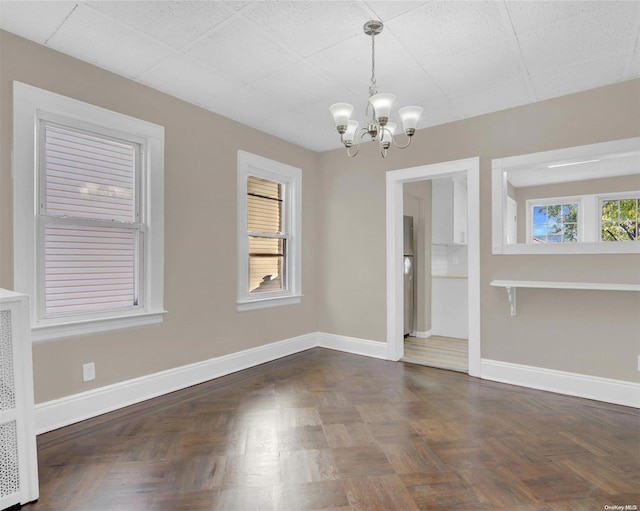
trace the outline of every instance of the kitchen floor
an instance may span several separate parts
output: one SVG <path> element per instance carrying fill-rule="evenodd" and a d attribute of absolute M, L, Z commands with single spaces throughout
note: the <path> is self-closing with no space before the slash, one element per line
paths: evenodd
<path fill-rule="evenodd" d="M 438 336 L 432 336 L 428 338 L 419 338 L 408 336 L 404 342 L 404 357 L 400 360 L 407 362 L 461 372 L 468 373 L 468 340 Z"/>

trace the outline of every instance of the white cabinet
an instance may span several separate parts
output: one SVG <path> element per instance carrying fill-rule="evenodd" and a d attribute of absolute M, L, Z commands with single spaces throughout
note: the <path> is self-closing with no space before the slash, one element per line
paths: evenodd
<path fill-rule="evenodd" d="M 441 336 L 463 339 L 468 339 L 468 285 L 467 278 L 440 276 L 433 276 L 432 285 L 431 334 Z"/>
<path fill-rule="evenodd" d="M 28 300 L 26 295 L 0 289 L 0 510 L 18 504 L 23 504 L 38 499 L 37 451 L 36 453 L 32 360 Z"/>
<path fill-rule="evenodd" d="M 440 178 L 432 180 L 432 244 L 467 244 L 467 185 L 465 177 L 457 177 L 453 178 Z"/>

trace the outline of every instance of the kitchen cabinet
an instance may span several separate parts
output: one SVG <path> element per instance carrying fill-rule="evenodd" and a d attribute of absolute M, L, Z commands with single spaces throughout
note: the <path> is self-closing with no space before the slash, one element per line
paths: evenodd
<path fill-rule="evenodd" d="M 465 177 L 455 177 L 453 178 L 441 178 L 432 180 L 432 243 L 448 245 L 456 244 L 467 245 L 467 185 Z"/>
<path fill-rule="evenodd" d="M 431 335 L 442 336 L 463 339 L 468 339 L 468 283 L 466 275 L 432 275 L 432 284 Z"/>

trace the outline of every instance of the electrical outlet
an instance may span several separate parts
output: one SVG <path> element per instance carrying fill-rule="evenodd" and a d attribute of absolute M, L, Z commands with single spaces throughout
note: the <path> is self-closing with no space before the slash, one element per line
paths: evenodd
<path fill-rule="evenodd" d="M 83 382 L 87 382 L 95 379 L 95 363 L 91 362 L 89 363 L 83 364 Z"/>
<path fill-rule="evenodd" d="M 453 258 L 452 256 L 452 264 L 457 265 L 459 262 L 458 257 L 454 256 Z"/>

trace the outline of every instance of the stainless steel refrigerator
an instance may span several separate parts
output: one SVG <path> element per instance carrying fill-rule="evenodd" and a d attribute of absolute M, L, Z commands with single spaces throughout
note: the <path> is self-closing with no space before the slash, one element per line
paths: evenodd
<path fill-rule="evenodd" d="M 403 239 L 404 251 L 403 255 L 404 277 L 404 335 L 406 336 L 414 331 L 414 316 L 415 312 L 414 289 L 414 254 L 413 217 L 409 216 L 403 216 Z"/>

